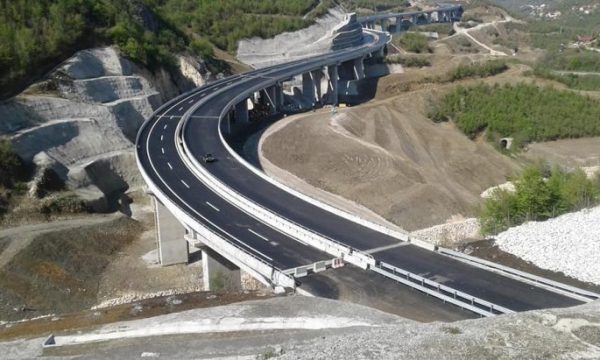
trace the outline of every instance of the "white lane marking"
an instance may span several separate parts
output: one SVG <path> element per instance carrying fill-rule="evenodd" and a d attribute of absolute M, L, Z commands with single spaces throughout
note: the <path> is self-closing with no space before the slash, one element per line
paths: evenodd
<path fill-rule="evenodd" d="M 168 167 L 169 165 L 170 170 L 173 170 L 173 168 L 170 162 L 167 162 Z"/>
<path fill-rule="evenodd" d="M 178 111 L 181 112 L 183 110 L 183 106 L 179 108 Z"/>
<path fill-rule="evenodd" d="M 193 99 L 188 102 L 190 104 L 191 104 L 196 100 Z"/>
<path fill-rule="evenodd" d="M 212 226 L 220 231 L 227 236 L 252 252 L 260 255 L 266 259 L 273 261 L 273 258 L 270 257 L 246 244 L 231 234 L 209 220 L 182 199 L 167 183 L 163 177 L 159 174 L 149 151 L 145 151 L 153 171 L 168 190 L 192 212 Z M 162 115 L 158 115 L 158 119 L 152 126 L 146 140 L 146 150 L 150 148 L 150 140 L 155 128 L 164 116 Z M 167 113 L 189 98 L 188 97 L 173 105 L 164 113 Z M 175 134 L 175 139 L 176 141 L 177 134 Z M 167 125 L 163 128 L 166 129 Z M 172 120 L 173 116 L 170 117 Z"/>
<path fill-rule="evenodd" d="M 162 149 L 161 147 L 162 154 L 165 154 L 164 146 Z"/>
<path fill-rule="evenodd" d="M 182 184 L 188 188 L 189 190 L 190 186 L 183 180 L 180 180 Z"/>
<path fill-rule="evenodd" d="M 168 126 L 168 124 L 165 124 L 164 128 L 163 126 L 163 130 L 166 130 Z M 171 118 L 172 120 L 172 117 Z"/>
<path fill-rule="evenodd" d="M 161 135 L 160 141 L 162 142 L 164 139 L 164 135 Z"/>
<path fill-rule="evenodd" d="M 175 116 L 170 116 L 170 120 L 172 120 L 174 117 Z M 165 128 L 166 130 L 166 126 L 165 124 Z"/>
<path fill-rule="evenodd" d="M 262 239 L 268 242 L 269 242 L 269 239 L 262 235 L 249 228 L 248 227 L 248 231 L 253 234 Z"/>
<path fill-rule="evenodd" d="M 207 200 L 205 203 L 216 211 L 219 212 L 220 212 L 220 209 L 215 206 L 209 202 Z"/>

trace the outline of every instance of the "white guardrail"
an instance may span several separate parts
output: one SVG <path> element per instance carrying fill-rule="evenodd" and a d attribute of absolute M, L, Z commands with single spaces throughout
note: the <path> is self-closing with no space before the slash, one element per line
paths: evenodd
<path fill-rule="evenodd" d="M 281 270 L 247 252 L 246 250 L 232 243 L 214 232 L 197 221 L 185 211 L 172 201 L 157 187 L 141 165 L 139 158 L 138 148 L 136 148 L 136 163 L 151 193 L 177 218 L 198 234 L 202 236 L 202 241 L 210 247 L 221 254 L 228 255 L 229 260 L 267 286 L 295 288 L 295 281 L 293 277 L 285 273 Z M 136 144 L 139 144 L 139 138 L 144 128 L 162 111 L 167 107 L 181 102 L 198 92 L 206 90 L 206 88 L 198 88 L 187 92 L 180 96 L 167 102 L 159 107 L 154 113 L 141 127 L 136 139 Z M 215 82 L 209 86 L 215 86 L 232 79 L 223 79 Z"/>
<path fill-rule="evenodd" d="M 254 256 L 243 249 L 217 234 L 196 220 L 185 211 L 163 194 L 146 173 L 142 170 L 142 175 L 153 195 L 180 221 L 185 224 L 202 237 L 201 241 L 207 245 L 212 249 L 227 257 L 229 260 L 267 286 L 280 286 L 284 287 L 295 288 L 295 280 L 281 270 Z"/>
<path fill-rule="evenodd" d="M 471 256 L 452 250 L 440 247 L 437 251 L 440 253 L 454 258 L 469 265 L 477 267 L 536 286 L 584 302 L 589 302 L 600 299 L 600 294 L 558 282 L 528 273 L 486 260 Z"/>
<path fill-rule="evenodd" d="M 440 284 L 404 270 L 382 263 L 378 265 L 371 255 L 357 251 L 333 239 L 326 237 L 275 213 L 256 203 L 228 186 L 213 175 L 191 154 L 181 133 L 182 128 L 197 108 L 204 104 L 200 101 L 187 111 L 179 123 L 175 134 L 178 153 L 188 168 L 195 174 L 197 178 L 227 201 L 254 217 L 287 234 L 300 241 L 364 269 L 371 269 L 385 276 L 445 301 L 474 312 L 483 316 L 512 313 L 513 311 Z M 220 116 L 218 125 L 220 138 L 227 150 L 233 157 L 259 176 L 282 189 L 306 201 L 345 218 L 401 240 L 415 242 L 407 234 L 401 233 L 371 222 L 309 197 L 290 188 L 272 179 L 262 172 L 251 165 L 229 146 L 222 133 L 220 125 L 223 118 L 233 107 L 237 102 L 242 101 L 256 91 L 271 85 L 278 80 L 269 79 L 232 99 L 225 107 Z M 300 267 L 296 269 L 289 269 L 286 273 L 304 277 L 306 267 Z M 433 245 L 417 240 L 417 245 L 435 250 Z M 407 278 L 398 277 L 399 273 Z"/>
<path fill-rule="evenodd" d="M 510 314 L 516 312 L 512 310 L 457 290 L 388 264 L 382 262 L 376 267 L 372 268 L 372 270 L 425 293 L 476 313 L 487 317 L 499 314 Z"/>

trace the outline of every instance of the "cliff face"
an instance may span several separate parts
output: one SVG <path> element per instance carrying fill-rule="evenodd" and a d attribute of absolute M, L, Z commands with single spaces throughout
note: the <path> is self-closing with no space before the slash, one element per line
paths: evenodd
<path fill-rule="evenodd" d="M 19 156 L 28 163 L 35 164 L 37 173 L 50 167 L 73 189 L 82 197 L 93 202 L 98 211 L 107 211 L 111 203 L 127 190 L 141 186 L 142 180 L 137 170 L 133 148 L 138 128 L 164 101 L 182 92 L 203 84 L 212 77 L 202 62 L 191 58 L 179 57 L 179 72 L 174 74 L 162 69 L 153 72 L 139 67 L 119 55 L 115 48 L 107 47 L 80 51 L 57 68 L 43 81 L 35 84 L 17 97 L 0 104 L 0 136 L 9 136 Z M 35 180 L 31 185 L 35 188 Z"/>

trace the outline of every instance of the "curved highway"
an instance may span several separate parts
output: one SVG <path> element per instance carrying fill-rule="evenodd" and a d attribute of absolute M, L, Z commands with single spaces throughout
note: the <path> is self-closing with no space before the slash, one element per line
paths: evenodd
<path fill-rule="evenodd" d="M 364 251 L 382 248 L 372 254 L 375 259 L 469 294 L 515 311 L 575 305 L 581 301 L 492 272 L 416 246 L 349 220 L 306 201 L 267 181 L 232 154 L 223 132 L 226 118 L 235 104 L 248 98 L 255 92 L 298 75 L 374 53 L 384 47 L 389 37 L 371 31 L 363 46 L 334 52 L 303 60 L 279 65 L 226 78 L 179 97 L 159 109 L 140 129 L 137 140 L 137 159 L 144 178 L 160 201 L 174 207 L 190 221 L 196 221 L 235 246 L 277 269 L 285 270 L 333 258 L 329 254 L 302 243 L 296 238 L 268 226 L 252 214 L 241 210 L 220 196 L 200 180 L 186 156 L 197 160 L 207 153 L 212 153 L 218 161 L 205 165 L 203 169 L 238 193 L 265 208 L 328 239 L 332 239 L 353 249 Z"/>

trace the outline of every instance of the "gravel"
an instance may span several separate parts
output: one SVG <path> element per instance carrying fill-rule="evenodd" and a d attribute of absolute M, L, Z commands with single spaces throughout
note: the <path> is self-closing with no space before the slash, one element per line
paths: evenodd
<path fill-rule="evenodd" d="M 512 254 L 532 263 L 541 268 L 565 273 L 566 275 L 584 281 L 600 285 L 600 262 L 598 256 L 600 249 L 600 207 L 597 207 L 563 215 L 559 217 L 542 222 L 530 222 L 510 229 L 496 236 L 496 244 L 504 251 Z"/>

